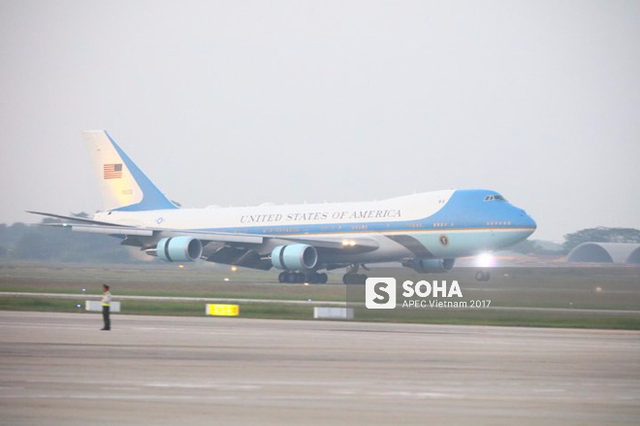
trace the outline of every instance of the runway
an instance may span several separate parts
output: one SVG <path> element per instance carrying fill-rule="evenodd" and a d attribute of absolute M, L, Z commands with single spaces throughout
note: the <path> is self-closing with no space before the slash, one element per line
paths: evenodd
<path fill-rule="evenodd" d="M 365 323 L 131 316 L 113 316 L 113 332 L 100 332 L 101 316 L 96 314 L 0 312 L 0 423 L 15 425 L 93 425 L 330 424 L 363 424 L 586 425 L 637 425 L 640 421 L 640 332 Z"/>

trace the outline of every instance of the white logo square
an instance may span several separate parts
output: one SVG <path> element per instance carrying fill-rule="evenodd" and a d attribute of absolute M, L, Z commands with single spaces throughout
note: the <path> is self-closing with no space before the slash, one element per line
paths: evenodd
<path fill-rule="evenodd" d="M 365 287 L 365 305 L 367 309 L 396 309 L 396 279 L 391 277 L 385 277 L 381 278 L 377 277 L 366 278 Z"/>

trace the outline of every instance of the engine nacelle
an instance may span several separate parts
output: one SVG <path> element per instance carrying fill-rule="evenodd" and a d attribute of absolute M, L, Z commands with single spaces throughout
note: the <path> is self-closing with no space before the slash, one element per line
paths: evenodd
<path fill-rule="evenodd" d="M 414 259 L 411 261 L 403 263 L 403 267 L 404 266 L 414 269 L 417 273 L 442 273 L 449 272 L 453 267 L 455 263 L 455 258 L 450 258 L 448 259 Z"/>
<path fill-rule="evenodd" d="M 318 259 L 317 250 L 312 246 L 304 244 L 293 244 L 291 245 L 278 246 L 271 252 L 271 262 L 275 268 L 285 270 L 300 270 L 311 269 L 316 266 Z"/>
<path fill-rule="evenodd" d="M 164 238 L 159 241 L 156 248 L 156 253 L 159 258 L 165 261 L 172 262 L 178 262 L 195 261 L 201 257 L 203 249 L 202 244 L 198 239 L 183 236 L 179 237 Z"/>

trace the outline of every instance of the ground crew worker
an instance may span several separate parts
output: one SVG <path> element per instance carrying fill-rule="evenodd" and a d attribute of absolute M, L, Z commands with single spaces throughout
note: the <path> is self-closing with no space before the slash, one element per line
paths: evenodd
<path fill-rule="evenodd" d="M 101 330 L 107 331 L 110 330 L 110 306 L 111 298 L 110 287 L 104 283 L 103 287 L 102 304 L 103 314 L 104 326 Z"/>

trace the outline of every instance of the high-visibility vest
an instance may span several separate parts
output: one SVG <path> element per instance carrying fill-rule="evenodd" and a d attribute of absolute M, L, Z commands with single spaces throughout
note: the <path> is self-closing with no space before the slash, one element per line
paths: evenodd
<path fill-rule="evenodd" d="M 108 291 L 104 293 L 103 292 L 102 301 L 102 306 L 110 306 L 111 297 L 111 293 Z"/>

